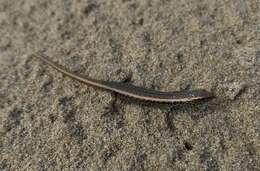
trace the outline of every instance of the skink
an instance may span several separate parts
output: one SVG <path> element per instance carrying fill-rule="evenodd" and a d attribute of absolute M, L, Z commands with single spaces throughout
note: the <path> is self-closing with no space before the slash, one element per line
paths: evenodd
<path fill-rule="evenodd" d="M 164 92 L 155 90 L 141 87 L 133 85 L 133 84 L 118 82 L 112 81 L 104 81 L 86 77 L 83 76 L 72 72 L 57 63 L 50 60 L 48 56 L 41 53 L 36 53 L 32 55 L 32 56 L 40 60 L 58 71 L 71 78 L 83 83 L 107 90 L 108 90 L 119 93 L 120 94 L 139 99 L 144 100 L 158 102 L 169 102 L 167 103 L 176 102 L 185 102 L 214 97 L 213 96 L 210 92 L 202 89 L 188 91 L 184 91 Z"/>

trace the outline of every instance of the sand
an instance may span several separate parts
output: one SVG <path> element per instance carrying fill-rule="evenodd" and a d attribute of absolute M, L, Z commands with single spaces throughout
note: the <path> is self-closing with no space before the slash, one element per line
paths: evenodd
<path fill-rule="evenodd" d="M 147 0 L 133 1 L 129 0 L 71 1 L 60 1 L 0 0 L 0 170 L 211 170 L 260 170 L 260 144 L 259 140 L 260 116 L 260 1 L 216 0 L 209 1 L 203 0 Z M 75 72 L 98 79 L 121 81 L 130 76 L 132 84 L 165 91 L 174 91 L 203 88 L 215 94 L 215 99 L 190 103 L 165 104 L 146 102 L 118 95 L 82 84 L 67 77 L 29 56 L 39 50 L 55 61 Z"/>

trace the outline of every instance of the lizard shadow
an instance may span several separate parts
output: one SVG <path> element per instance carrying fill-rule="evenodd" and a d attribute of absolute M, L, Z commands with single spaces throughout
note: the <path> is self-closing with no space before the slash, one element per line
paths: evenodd
<path fill-rule="evenodd" d="M 173 133 L 176 129 L 174 125 L 174 120 L 176 116 L 181 115 L 185 113 L 189 114 L 192 120 L 196 122 L 197 121 L 213 113 L 220 112 L 218 111 L 223 110 L 223 105 L 220 105 L 224 103 L 222 99 L 214 98 L 213 100 L 212 98 L 206 99 L 190 102 L 184 102 L 166 103 L 154 102 L 146 101 L 135 99 L 121 95 L 118 95 L 118 99 L 120 99 L 120 105 L 128 104 L 130 103 L 137 106 L 143 106 L 147 108 L 154 109 L 160 109 L 165 115 L 165 122 L 167 126 L 167 130 L 168 128 Z"/>

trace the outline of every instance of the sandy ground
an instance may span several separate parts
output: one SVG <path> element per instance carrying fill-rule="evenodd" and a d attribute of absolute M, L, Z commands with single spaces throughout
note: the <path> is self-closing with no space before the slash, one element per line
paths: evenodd
<path fill-rule="evenodd" d="M 260 0 L 254 0 L 139 0 L 102 0 L 98 1 L 42 0 L 0 0 L 0 170 L 176 170 L 260 170 L 260 144 L 259 140 L 260 118 Z M 203 88 L 214 93 L 216 98 L 211 100 L 191 103 L 160 104 L 140 101 L 90 87 L 66 77 L 40 62 L 31 58 L 31 54 L 38 51 L 43 52 L 59 63 L 78 73 L 103 80 L 122 80 L 131 74 L 133 84 L 166 91 Z"/>

